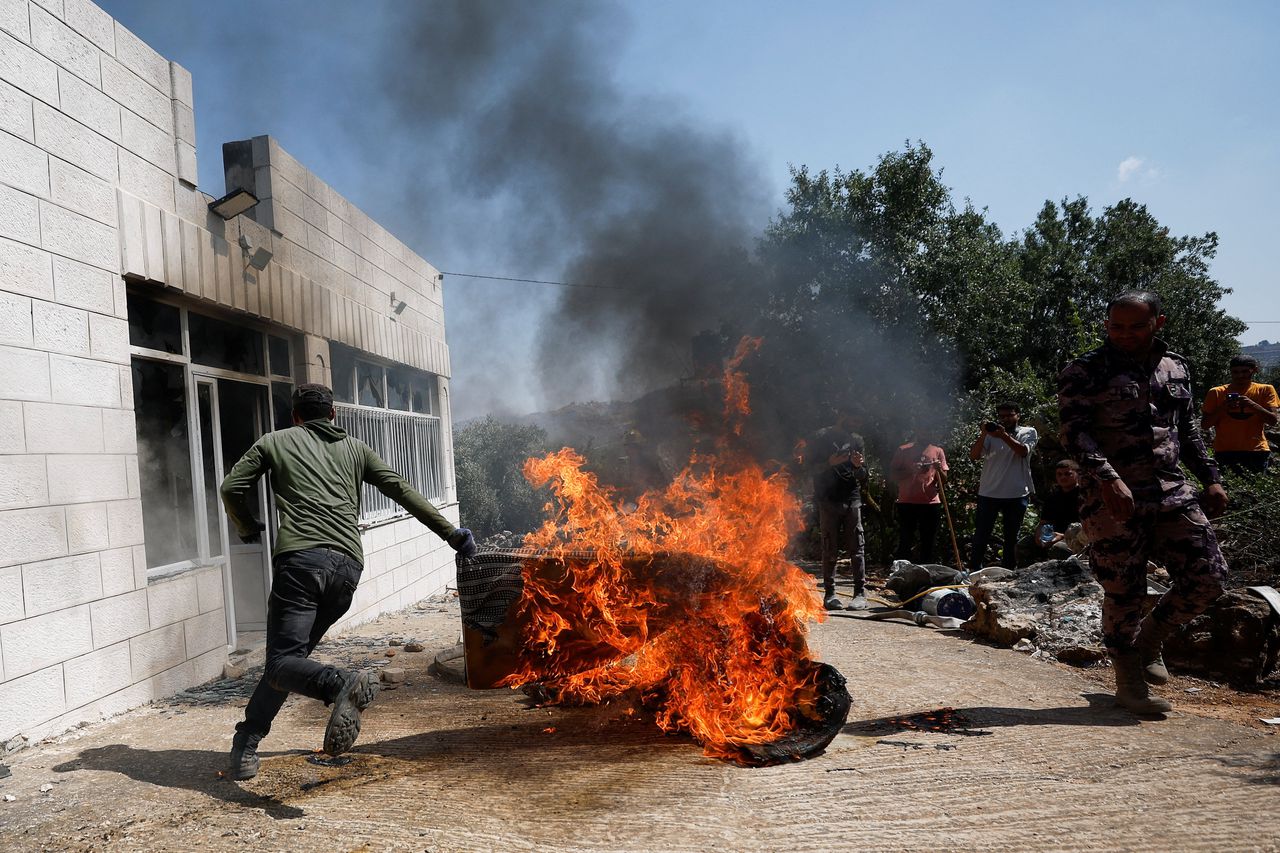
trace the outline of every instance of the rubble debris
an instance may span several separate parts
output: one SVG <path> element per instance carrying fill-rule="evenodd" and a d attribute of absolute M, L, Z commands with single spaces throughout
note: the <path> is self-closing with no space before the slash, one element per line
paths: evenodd
<path fill-rule="evenodd" d="M 405 652 L 416 653 L 425 651 L 425 647 L 424 644 L 416 640 L 412 640 L 405 643 L 403 648 Z"/>
<path fill-rule="evenodd" d="M 1280 652 L 1280 620 L 1267 601 L 1246 589 L 1227 590 L 1209 609 L 1170 637 L 1165 643 L 1164 658 L 1168 667 L 1219 677 L 1239 687 L 1252 687 L 1261 683 L 1276 667 Z M 1149 595 L 1148 603 L 1153 606 L 1158 597 Z"/>
<path fill-rule="evenodd" d="M 398 685 L 404 682 L 406 674 L 404 668 L 394 667 L 386 667 L 380 670 L 380 680 L 385 684 L 391 684 Z"/>
<path fill-rule="evenodd" d="M 1102 646 L 1068 646 L 1057 651 L 1054 656 L 1058 661 L 1072 666 L 1085 667 L 1099 663 L 1107 658 L 1107 651 Z"/>
<path fill-rule="evenodd" d="M 223 679 L 236 680 L 242 678 L 247 672 L 247 668 L 228 662 L 223 665 Z"/>
<path fill-rule="evenodd" d="M 385 657 L 390 658 L 395 657 L 398 653 L 399 650 L 396 648 L 388 648 L 385 652 Z"/>
<path fill-rule="evenodd" d="M 404 641 L 400 638 L 396 637 L 397 638 L 392 638 L 388 641 L 388 645 L 392 647 L 398 647 L 404 645 Z"/>
<path fill-rule="evenodd" d="M 1101 610 L 1102 590 L 1079 559 L 1045 561 L 1016 571 L 994 573 L 988 570 L 972 584 L 970 590 L 977 607 L 976 614 L 965 624 L 967 629 L 1000 645 L 1012 647 L 1024 640 L 1037 649 L 1064 662 L 1085 665 L 1101 660 Z"/>

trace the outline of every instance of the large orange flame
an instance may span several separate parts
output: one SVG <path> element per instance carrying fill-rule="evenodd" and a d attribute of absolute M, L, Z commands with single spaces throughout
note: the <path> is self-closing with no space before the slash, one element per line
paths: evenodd
<path fill-rule="evenodd" d="M 667 488 L 644 494 L 628 513 L 612 490 L 583 468 L 585 459 L 570 448 L 525 462 L 524 475 L 536 486 L 551 486 L 550 518 L 524 544 L 557 558 L 565 573 L 551 577 L 526 565 L 518 621 L 526 626 L 519 669 L 503 682 L 512 685 L 543 684 L 551 701 L 597 703 L 635 689 L 657 709 L 656 721 L 664 731 L 688 730 L 712 756 L 730 758 L 736 745 L 772 742 L 795 727 L 816 701 L 815 675 L 806 641 L 808 623 L 826 617 L 809 577 L 785 558 L 786 543 L 800 525 L 799 509 L 784 472 L 770 474 L 734 450 L 726 438 L 713 456 L 695 456 Z M 761 343 L 759 339 L 743 339 L 725 371 L 724 388 L 727 434 L 740 435 L 749 408 L 749 391 L 741 364 Z"/>

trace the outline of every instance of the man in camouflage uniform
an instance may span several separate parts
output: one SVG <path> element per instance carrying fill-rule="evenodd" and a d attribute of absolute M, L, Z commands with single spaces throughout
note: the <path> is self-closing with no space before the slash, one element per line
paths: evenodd
<path fill-rule="evenodd" d="M 1108 305 L 1105 344 L 1073 361 L 1060 373 L 1058 390 L 1063 445 L 1082 467 L 1084 486 L 1080 520 L 1092 545 L 1090 560 L 1094 574 L 1104 589 L 1103 637 L 1115 667 L 1117 703 L 1136 713 L 1161 713 L 1172 709 L 1169 702 L 1150 694 L 1147 684 L 1163 684 L 1169 678 L 1161 657 L 1162 644 L 1171 631 L 1203 612 L 1221 593 L 1227 568 L 1204 510 L 1215 516 L 1225 508 L 1227 499 L 1215 465 L 1202 440 L 1194 414 L 1189 369 L 1183 357 L 1168 351 L 1156 334 L 1165 324 L 1158 297 L 1145 291 L 1120 295 Z M 1172 588 L 1143 619 L 1147 564 L 1150 556 L 1161 557 L 1173 581 Z M 1207 487 L 1200 497 L 1178 467 L 1180 461 Z"/>

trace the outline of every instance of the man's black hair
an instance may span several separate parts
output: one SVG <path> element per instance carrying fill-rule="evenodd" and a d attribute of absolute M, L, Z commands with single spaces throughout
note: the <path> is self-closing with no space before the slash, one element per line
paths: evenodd
<path fill-rule="evenodd" d="M 1151 317 L 1159 317 L 1162 313 L 1162 306 L 1160 297 L 1153 292 L 1144 290 L 1135 290 L 1126 292 L 1116 296 L 1109 301 L 1106 308 L 1106 315 L 1109 317 L 1111 311 L 1114 306 L 1122 304 L 1133 305 L 1144 305 L 1149 309 Z"/>
<path fill-rule="evenodd" d="M 996 412 L 1008 410 L 1018 414 L 1022 414 L 1018 404 L 1010 401 L 1006 401 L 999 404 L 996 408 Z"/>
<path fill-rule="evenodd" d="M 303 422 L 323 418 L 327 419 L 333 406 L 333 391 L 323 384 L 315 383 L 304 383 L 296 387 L 292 397 L 292 405 L 293 411 Z"/>
<path fill-rule="evenodd" d="M 1056 464 L 1055 469 L 1069 469 L 1078 472 L 1081 470 L 1080 466 L 1075 460 L 1068 458 L 1064 458 Z"/>
<path fill-rule="evenodd" d="M 1230 368 L 1244 367 L 1248 367 L 1256 371 L 1259 369 L 1259 364 L 1255 357 L 1240 354 L 1233 357 L 1230 361 Z"/>

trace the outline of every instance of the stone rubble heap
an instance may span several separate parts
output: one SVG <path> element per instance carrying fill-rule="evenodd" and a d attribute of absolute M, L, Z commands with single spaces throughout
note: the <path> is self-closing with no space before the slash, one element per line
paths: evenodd
<path fill-rule="evenodd" d="M 1082 560 L 1074 559 L 1045 561 L 1020 570 L 988 569 L 971 584 L 970 590 L 978 609 L 973 617 L 964 628 L 995 643 L 1068 664 L 1085 666 L 1105 660 L 1101 631 L 1102 590 Z M 1172 670 L 1203 675 L 1246 687 L 1258 686 L 1275 671 L 1280 652 L 1280 618 L 1263 599 L 1245 589 L 1228 590 L 1210 609 L 1170 638 L 1165 648 L 1165 660 Z M 1147 605 L 1153 607 L 1161 592 L 1150 590 Z"/>

